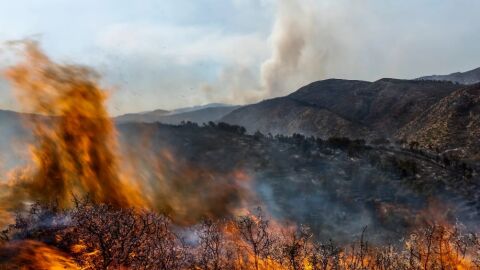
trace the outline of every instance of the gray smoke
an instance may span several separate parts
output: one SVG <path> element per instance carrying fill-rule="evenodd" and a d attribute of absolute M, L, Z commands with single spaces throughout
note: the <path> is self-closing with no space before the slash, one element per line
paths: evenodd
<path fill-rule="evenodd" d="M 340 41 L 337 36 L 337 30 L 341 30 L 346 12 L 342 4 L 331 6 L 321 6 L 318 1 L 308 0 L 277 0 L 276 5 L 276 10 L 274 23 L 268 39 L 270 55 L 259 66 L 237 67 L 229 67 L 224 69 L 216 83 L 204 86 L 203 89 L 209 99 L 230 103 L 249 103 L 263 99 L 287 94 L 310 82 L 326 78 L 330 72 L 341 69 L 337 65 L 343 65 L 345 57 L 343 45 L 344 41 Z M 227 89 L 228 96 L 219 96 L 220 91 Z M 353 9 L 348 9 L 350 13 Z"/>
<path fill-rule="evenodd" d="M 327 50 L 321 46 L 317 46 L 316 40 L 318 37 L 319 24 L 314 13 L 315 8 L 313 8 L 305 1 L 279 0 L 278 5 L 276 19 L 270 39 L 272 43 L 272 56 L 262 64 L 261 71 L 261 84 L 264 89 L 267 96 L 275 96 L 280 95 L 292 90 L 291 87 L 294 87 L 313 79 L 317 79 L 323 76 L 325 68 L 323 64 L 328 54 Z"/>

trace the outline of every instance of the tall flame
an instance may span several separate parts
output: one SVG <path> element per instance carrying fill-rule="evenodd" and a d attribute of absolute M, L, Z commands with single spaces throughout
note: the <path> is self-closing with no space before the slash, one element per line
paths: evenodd
<path fill-rule="evenodd" d="M 28 118 L 33 130 L 36 143 L 30 147 L 35 167 L 15 179 L 16 195 L 23 198 L 45 201 L 55 198 L 62 206 L 71 203 L 73 194 L 89 194 L 95 202 L 104 202 L 119 206 L 143 205 L 137 187 L 120 177 L 118 170 L 117 145 L 114 127 L 105 108 L 106 92 L 98 83 L 99 75 L 87 67 L 55 63 L 42 52 L 35 41 L 25 41 L 25 56 L 23 61 L 5 71 L 5 75 L 12 83 L 24 108 L 38 115 Z"/>
<path fill-rule="evenodd" d="M 144 138 L 136 148 L 140 148 L 140 153 L 130 150 L 122 157 L 118 146 L 116 130 L 105 107 L 108 92 L 99 85 L 99 75 L 90 68 L 76 65 L 56 63 L 43 53 L 35 41 L 22 41 L 24 57 L 22 61 L 5 71 L 5 77 L 10 80 L 24 110 L 34 114 L 26 116 L 28 127 L 33 131 L 34 143 L 30 146 L 31 152 L 32 166 L 20 169 L 11 174 L 4 190 L 9 190 L 3 195 L 0 188 L 0 198 L 5 207 L 0 207 L 0 216 L 12 210 L 21 208 L 23 202 L 36 201 L 47 202 L 55 200 L 62 206 L 68 206 L 73 202 L 74 196 L 82 197 L 88 194 L 94 203 L 106 203 L 120 207 L 132 207 L 148 208 L 170 215 L 179 223 L 191 224 L 204 217 L 220 217 L 232 214 L 246 195 L 246 176 L 236 171 L 224 173 L 216 173 L 176 162 L 172 155 L 166 150 L 159 154 L 141 146 L 152 139 Z M 211 192 L 214 186 L 223 189 L 222 193 Z M 205 196 L 198 196 L 199 192 Z"/>
<path fill-rule="evenodd" d="M 9 200 L 0 200 L 0 223 L 7 211 L 23 202 L 37 200 L 45 202 L 55 200 L 62 206 L 68 206 L 75 195 L 89 195 L 94 204 L 103 203 L 123 208 L 147 206 L 171 216 L 176 222 L 191 225 L 203 218 L 219 218 L 235 212 L 247 194 L 249 178 L 242 170 L 228 173 L 215 173 L 176 163 L 172 155 L 166 150 L 162 155 L 141 153 L 138 163 L 132 160 L 133 172 L 121 169 L 114 126 L 109 117 L 105 107 L 106 93 L 98 84 L 99 75 L 90 69 L 82 66 L 55 63 L 44 54 L 33 41 L 26 41 L 25 46 L 25 60 L 5 71 L 6 77 L 11 80 L 25 109 L 36 114 L 27 118 L 36 138 L 31 148 L 33 167 L 18 171 L 6 185 L 7 189 L 0 188 L 0 198 Z M 249 219 L 241 226 L 233 222 L 228 222 L 219 231 L 222 241 L 226 242 L 225 259 L 237 269 L 319 269 L 311 259 L 314 250 L 314 244 L 307 235 L 301 244 L 296 238 L 285 238 L 297 229 L 273 222 L 269 223 L 249 213 Z M 440 229 L 434 226 L 418 235 L 411 236 L 406 243 L 407 258 L 402 252 L 389 258 L 398 259 L 401 264 L 410 267 L 400 269 L 438 269 L 437 264 L 441 264 L 441 269 L 474 269 L 474 264 L 468 253 L 459 251 L 456 230 Z M 78 254 L 84 263 L 89 262 L 88 257 L 100 256 L 98 250 L 87 252 L 81 241 L 70 247 L 71 255 L 39 241 L 25 240 L 5 243 L 0 250 L 0 267 L 27 265 L 33 267 L 25 269 L 80 269 L 71 256 Z M 360 253 L 354 247 L 350 250 L 345 249 L 337 254 L 325 256 L 323 269 L 385 269 L 377 259 L 385 251 L 365 248 L 362 236 Z M 158 234 L 157 230 L 148 230 L 154 222 L 138 222 L 146 226 L 142 233 Z M 429 218 L 440 212 L 436 207 L 433 213 L 424 212 Z M 130 233 L 133 227 L 131 222 L 127 228 Z M 133 175 L 134 182 L 124 175 Z M 140 211 L 132 211 L 133 215 L 140 215 Z M 127 256 L 137 256 L 135 250 Z M 258 246 L 264 246 L 264 251 L 260 252 Z M 93 269 L 97 266 L 92 263 L 88 268 Z M 216 194 L 211 190 L 223 190 Z M 7 261 L 3 265 L 2 258 Z"/>
<path fill-rule="evenodd" d="M 2 247 L 0 251 L 0 269 L 38 269 L 59 270 L 63 269 L 74 270 L 79 270 L 81 269 L 69 255 L 43 243 L 35 241 L 28 240 L 26 241 L 22 241 L 14 242 Z"/>

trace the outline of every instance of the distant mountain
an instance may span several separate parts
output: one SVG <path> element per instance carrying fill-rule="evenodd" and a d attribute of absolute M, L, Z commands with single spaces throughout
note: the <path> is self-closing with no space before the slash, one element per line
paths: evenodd
<path fill-rule="evenodd" d="M 460 157 L 470 159 L 480 159 L 480 84 L 476 84 L 471 86 L 460 89 L 445 97 L 421 114 L 413 121 L 408 124 L 399 131 L 398 136 L 403 137 L 408 140 L 419 142 L 421 147 L 437 149 L 440 151 L 455 151 Z"/>
<path fill-rule="evenodd" d="M 150 112 L 135 113 L 131 113 L 122 115 L 115 118 L 116 121 L 121 122 L 154 122 L 158 121 L 157 119 L 161 117 L 170 113 L 169 111 L 158 109 L 160 110 L 148 111 Z"/>
<path fill-rule="evenodd" d="M 207 123 L 210 121 L 216 121 L 232 111 L 238 108 L 240 106 L 224 106 L 220 107 L 209 107 L 196 110 L 188 111 L 180 113 L 170 114 L 159 117 L 155 122 L 159 122 L 167 124 L 178 124 L 183 121 L 187 122 L 188 121 L 198 123 L 198 124 Z"/>
<path fill-rule="evenodd" d="M 395 134 L 397 130 L 412 120 L 418 115 L 444 97 L 458 89 L 458 85 L 448 82 L 402 80 L 392 79 L 382 79 L 375 82 L 331 79 L 312 83 L 301 88 L 288 96 L 263 101 L 259 103 L 242 107 L 230 113 L 221 119 L 221 121 L 246 127 L 251 132 L 258 130 L 262 132 L 275 134 L 280 133 L 285 134 L 300 133 L 322 137 L 339 136 L 345 136 L 353 138 L 390 137 Z"/>
<path fill-rule="evenodd" d="M 180 108 L 170 111 L 170 114 L 176 114 L 190 112 L 196 111 L 204 109 L 213 108 L 228 107 L 232 107 L 233 105 L 221 103 L 208 103 L 210 104 L 196 106 Z"/>
<path fill-rule="evenodd" d="M 135 122 L 146 122 L 144 123 L 160 122 L 168 124 L 178 124 L 184 121 L 196 122 L 200 124 L 212 121 L 216 121 L 240 106 L 214 103 L 205 105 L 192 107 L 182 108 L 170 111 L 161 110 L 157 110 L 149 112 L 128 114 L 122 115 L 115 118 L 116 123 Z"/>
<path fill-rule="evenodd" d="M 421 148 L 437 151 L 458 152 L 461 158 L 480 160 L 480 141 L 479 84 L 467 86 L 445 81 L 382 79 L 374 82 L 351 80 L 328 79 L 311 83 L 286 96 L 267 100 L 254 104 L 243 106 L 236 106 L 221 104 L 212 104 L 169 111 L 162 110 L 118 116 L 115 120 L 117 124 L 133 122 L 176 124 L 189 121 L 201 124 L 209 121 L 222 122 L 245 127 L 251 134 L 258 130 L 263 133 L 290 135 L 296 133 L 324 138 L 335 137 L 346 137 L 370 140 L 377 138 L 387 138 L 393 140 L 405 140 L 409 142 L 417 142 Z M 11 148 L 10 141 L 15 140 L 24 128 L 20 123 L 21 114 L 7 111 L 0 111 L 0 148 Z"/>
<path fill-rule="evenodd" d="M 461 84 L 469 85 L 473 84 L 478 83 L 480 82 L 480 67 L 478 68 L 464 72 L 458 72 L 452 73 L 448 75 L 434 75 L 422 77 L 417 79 L 418 80 L 429 80 L 444 81 L 448 81 Z"/>

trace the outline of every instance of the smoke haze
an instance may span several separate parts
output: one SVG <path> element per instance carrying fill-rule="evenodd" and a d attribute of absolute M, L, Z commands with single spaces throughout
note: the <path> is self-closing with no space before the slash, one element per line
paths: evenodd
<path fill-rule="evenodd" d="M 159 109 L 171 109 L 215 102 L 242 104 L 288 93 L 307 83 L 328 78 L 375 80 L 385 77 L 416 78 L 423 75 L 442 74 L 468 70 L 478 67 L 480 59 L 477 53 L 479 16 L 474 12 L 480 8 L 480 3 L 465 0 L 436 2 L 407 0 L 398 2 L 375 0 L 360 1 L 344 0 L 306 0 L 290 1 L 286 0 L 176 1 L 166 0 L 162 2 L 147 0 L 126 6 L 112 0 L 101 1 L 84 1 L 76 3 L 47 0 L 40 4 L 23 0 L 8 4 L 10 9 L 0 11 L 0 24 L 4 25 L 5 32 L 0 34 L 0 41 L 15 40 L 38 34 L 47 53 L 54 59 L 63 59 L 93 67 L 101 73 L 108 84 L 116 86 L 115 94 L 107 103 L 109 112 L 113 115 Z M 10 91 L 4 81 L 0 80 L 0 108 L 15 109 L 19 107 L 10 96 Z M 34 5 L 32 9 L 25 9 L 24 5 Z M 90 23 L 83 23 L 86 16 Z M 2 66 L 5 59 L 2 51 Z"/>

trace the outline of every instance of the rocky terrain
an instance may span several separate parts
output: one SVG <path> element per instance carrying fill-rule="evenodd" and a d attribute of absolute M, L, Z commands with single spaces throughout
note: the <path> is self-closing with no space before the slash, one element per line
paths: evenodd
<path fill-rule="evenodd" d="M 221 121 L 246 127 L 251 132 L 258 130 L 266 133 L 279 134 L 291 134 L 297 132 L 322 137 L 327 137 L 339 135 L 349 137 L 358 138 L 390 137 L 395 134 L 397 130 L 444 97 L 458 89 L 458 85 L 447 82 L 417 81 L 390 79 L 382 79 L 375 82 L 340 80 L 332 79 L 312 83 L 303 87 L 287 96 L 242 107 L 223 117 Z"/>
<path fill-rule="evenodd" d="M 462 158 L 476 160 L 480 160 L 480 146 L 479 142 L 480 134 L 480 84 L 476 84 L 468 87 L 464 87 L 443 98 L 433 106 L 426 110 L 413 121 L 409 123 L 398 132 L 398 137 L 403 137 L 409 141 L 415 141 L 426 148 L 433 149 L 438 152 L 449 151 Z"/>

